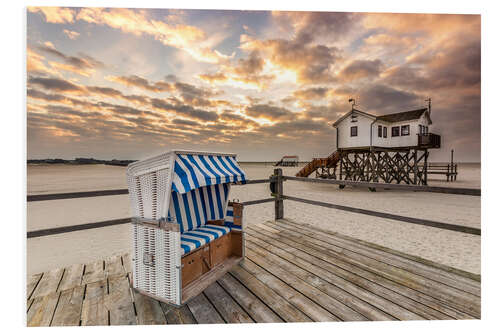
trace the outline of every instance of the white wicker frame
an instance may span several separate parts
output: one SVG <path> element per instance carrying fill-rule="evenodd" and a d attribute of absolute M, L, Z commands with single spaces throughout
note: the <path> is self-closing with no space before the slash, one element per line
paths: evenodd
<path fill-rule="evenodd" d="M 181 305 L 181 265 L 180 242 L 180 232 L 144 223 L 132 223 L 133 271 L 133 287 L 142 292 L 170 303 Z M 173 175 L 173 165 L 176 157 L 175 152 L 169 152 L 152 158 L 130 164 L 127 170 L 127 178 L 131 203 L 134 217 L 159 221 L 166 218 L 168 210 L 169 198 Z"/>

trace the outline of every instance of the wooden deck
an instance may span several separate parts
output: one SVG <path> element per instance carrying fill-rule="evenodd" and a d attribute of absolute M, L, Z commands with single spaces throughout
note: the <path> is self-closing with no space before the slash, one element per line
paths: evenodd
<path fill-rule="evenodd" d="M 281 220 L 247 228 L 246 260 L 184 306 L 176 308 L 136 293 L 130 287 L 130 258 L 128 254 L 86 264 L 79 264 L 28 277 L 27 284 L 27 326 L 166 324 L 337 321 L 383 320 L 480 319 L 480 277 L 468 273 L 335 233 L 331 233 L 288 220 Z"/>

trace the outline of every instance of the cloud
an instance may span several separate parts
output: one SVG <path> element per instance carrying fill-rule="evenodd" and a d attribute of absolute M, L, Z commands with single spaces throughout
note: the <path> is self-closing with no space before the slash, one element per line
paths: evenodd
<path fill-rule="evenodd" d="M 383 65 L 380 59 L 374 60 L 355 60 L 342 69 L 339 74 L 340 77 L 347 81 L 351 81 L 360 79 L 365 78 L 369 78 L 378 77 L 382 71 Z"/>
<path fill-rule="evenodd" d="M 110 81 L 115 82 L 127 86 L 137 87 L 146 90 L 154 92 L 163 92 L 172 91 L 174 87 L 170 83 L 162 81 L 154 82 L 150 82 L 146 79 L 136 75 L 131 75 L 127 76 L 107 76 L 106 79 Z"/>
<path fill-rule="evenodd" d="M 81 93 L 86 92 L 84 88 L 69 81 L 63 79 L 53 78 L 39 77 L 29 76 L 28 79 L 28 84 L 38 86 L 44 89 L 59 92 L 66 92 Z"/>
<path fill-rule="evenodd" d="M 296 117 L 294 113 L 287 109 L 282 107 L 278 107 L 273 105 L 267 104 L 255 104 L 245 108 L 245 114 L 253 118 L 261 119 L 265 119 L 271 121 L 275 121 L 287 119 L 292 119 Z"/>
<path fill-rule="evenodd" d="M 211 49 L 211 45 L 204 45 L 207 38 L 204 31 L 195 26 L 187 25 L 175 22 L 162 21 L 148 18 L 148 12 L 145 10 L 135 10 L 123 8 L 82 8 L 77 15 L 76 19 L 99 25 L 105 25 L 137 36 L 150 35 L 165 45 L 174 47 L 185 51 L 198 61 L 210 63 L 220 63 L 226 61 L 232 57 Z"/>
<path fill-rule="evenodd" d="M 234 65 L 229 63 L 222 65 L 222 69 L 218 72 L 211 74 L 204 74 L 198 75 L 198 78 L 204 81 L 211 83 L 226 84 L 238 87 L 247 88 L 251 88 L 261 89 L 265 88 L 275 79 L 276 75 L 272 74 L 266 74 L 262 73 L 265 66 L 265 61 L 257 50 L 255 50 L 250 52 L 247 58 L 239 58 Z"/>
<path fill-rule="evenodd" d="M 323 45 L 319 45 L 311 44 L 312 40 L 305 35 L 301 35 L 292 40 L 279 39 L 263 40 L 258 40 L 246 35 L 242 35 L 240 39 L 241 43 L 241 49 L 249 51 L 259 51 L 265 54 L 268 60 L 274 65 L 282 69 L 288 70 L 296 73 L 298 83 L 314 83 L 335 82 L 333 67 L 336 61 L 340 59 L 340 50 L 335 47 L 330 47 Z"/>
<path fill-rule="evenodd" d="M 80 52 L 79 57 L 73 56 L 69 56 L 57 50 L 52 43 L 48 42 L 43 45 L 37 46 L 36 49 L 41 52 L 54 57 L 64 62 L 63 64 L 55 62 L 49 62 L 52 68 L 68 71 L 79 74 L 83 76 L 89 76 L 94 73 L 96 69 L 100 69 L 105 68 L 104 63 L 88 55 L 81 53 Z"/>
<path fill-rule="evenodd" d="M 155 109 L 171 112 L 183 117 L 201 120 L 204 121 L 216 121 L 218 117 L 216 113 L 194 108 L 191 106 L 184 104 L 173 104 L 163 99 L 154 98 L 150 100 L 152 105 Z"/>
<path fill-rule="evenodd" d="M 64 29 L 63 32 L 68 38 L 73 40 L 77 39 L 80 35 L 80 33 L 75 31 L 67 30 L 69 29 Z"/>
<path fill-rule="evenodd" d="M 326 97 L 330 89 L 326 87 L 312 87 L 314 88 L 309 88 L 295 91 L 292 96 L 296 98 L 297 99 L 303 100 L 307 100 L 320 99 Z"/>
<path fill-rule="evenodd" d="M 359 91 L 359 103 L 363 108 L 361 109 L 369 112 L 375 110 L 375 113 L 383 113 L 403 111 L 410 109 L 415 106 L 423 100 L 422 96 L 420 96 L 412 92 L 397 89 L 381 84 L 373 84 Z"/>
<path fill-rule="evenodd" d="M 33 13 L 40 12 L 45 18 L 46 22 L 53 23 L 61 24 L 66 23 L 74 23 L 75 12 L 73 9 L 61 7 L 27 7 L 28 11 Z"/>

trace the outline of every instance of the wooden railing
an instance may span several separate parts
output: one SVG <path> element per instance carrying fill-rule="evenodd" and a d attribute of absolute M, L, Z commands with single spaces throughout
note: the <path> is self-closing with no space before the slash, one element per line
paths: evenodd
<path fill-rule="evenodd" d="M 418 146 L 422 146 L 432 148 L 440 148 L 441 144 L 441 136 L 436 134 L 430 133 L 426 133 L 428 134 L 418 134 Z"/>
<path fill-rule="evenodd" d="M 325 158 L 313 158 L 311 162 L 310 162 L 301 169 L 296 175 L 298 177 L 307 177 L 313 172 L 317 169 L 321 167 L 331 167 L 335 166 L 338 162 L 340 156 L 338 151 L 336 151 L 332 153 L 332 154 Z"/>
<path fill-rule="evenodd" d="M 246 185 L 266 183 L 271 183 L 271 198 L 260 199 L 242 202 L 244 206 L 256 205 L 271 202 L 275 202 L 275 221 L 284 218 L 284 200 L 288 200 L 345 211 L 409 223 L 476 235 L 481 235 L 481 229 L 429 220 L 358 208 L 284 195 L 283 186 L 285 181 L 293 181 L 339 185 L 348 185 L 357 187 L 426 192 L 460 195 L 481 196 L 481 189 L 440 187 L 408 185 L 351 181 L 284 176 L 281 169 L 275 169 L 273 175 L 267 179 L 249 180 L 244 184 L 234 184 L 238 185 Z M 131 218 L 123 218 L 111 220 L 32 231 L 27 232 L 27 238 L 41 237 L 70 232 L 104 227 L 129 223 Z M 70 199 L 89 197 L 119 195 L 129 194 L 127 189 L 111 190 L 33 195 L 27 196 L 27 202 L 51 200 Z"/>

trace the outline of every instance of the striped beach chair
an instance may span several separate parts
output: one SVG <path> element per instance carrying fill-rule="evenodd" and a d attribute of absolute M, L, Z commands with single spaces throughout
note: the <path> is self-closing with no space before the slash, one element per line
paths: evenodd
<path fill-rule="evenodd" d="M 232 183 L 245 183 L 247 177 L 236 160 L 236 155 L 231 154 L 179 151 L 171 151 L 164 154 L 130 164 L 127 169 L 127 177 L 132 208 L 134 215 L 132 226 L 133 266 L 133 286 L 137 291 L 165 302 L 179 305 L 196 295 L 191 291 L 202 292 L 192 285 L 204 277 L 213 276 L 208 273 L 223 260 L 227 265 L 228 259 L 232 263 L 244 254 L 244 235 L 241 221 L 242 204 L 228 202 Z"/>

